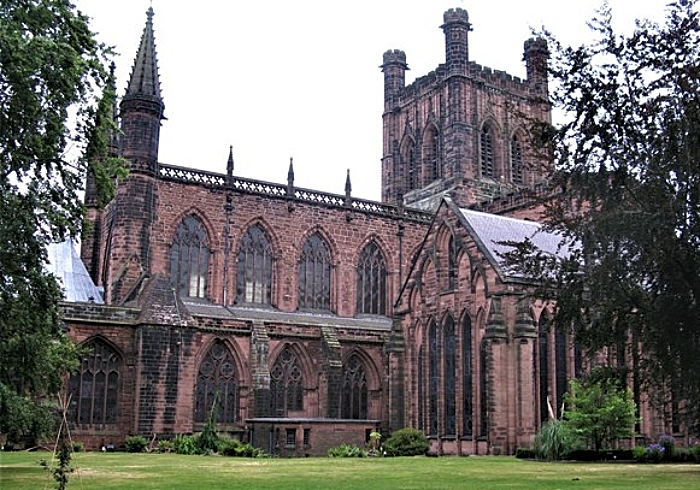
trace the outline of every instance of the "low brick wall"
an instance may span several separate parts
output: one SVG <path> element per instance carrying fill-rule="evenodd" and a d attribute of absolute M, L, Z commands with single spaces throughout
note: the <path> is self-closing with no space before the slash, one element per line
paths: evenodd
<path fill-rule="evenodd" d="M 379 428 L 379 420 L 361 420 L 314 418 L 259 418 L 246 420 L 250 433 L 250 443 L 270 454 L 285 457 L 327 456 L 329 449 L 344 444 L 349 444 L 365 447 L 369 439 L 369 434 Z"/>

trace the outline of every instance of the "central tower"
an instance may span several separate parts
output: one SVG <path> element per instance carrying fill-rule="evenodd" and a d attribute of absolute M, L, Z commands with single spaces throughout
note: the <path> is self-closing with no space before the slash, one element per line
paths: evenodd
<path fill-rule="evenodd" d="M 471 28 L 467 11 L 458 7 L 444 12 L 442 28 L 445 36 L 445 63 L 406 87 L 405 74 L 408 69 L 406 54 L 400 50 L 389 50 L 383 54 L 384 92 L 382 177 L 382 198 L 384 202 L 434 210 L 443 196 L 450 196 L 459 206 L 466 207 L 505 195 L 519 192 L 544 180 L 544 163 L 537 157 L 530 144 L 528 128 L 531 121 L 551 122 L 547 90 L 547 45 L 543 39 L 526 40 L 524 58 L 527 68 L 527 80 L 522 80 L 501 71 L 481 66 L 470 60 L 468 36 Z"/>

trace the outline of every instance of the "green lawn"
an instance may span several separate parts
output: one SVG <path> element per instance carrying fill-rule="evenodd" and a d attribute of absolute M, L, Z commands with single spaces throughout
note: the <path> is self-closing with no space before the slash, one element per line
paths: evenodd
<path fill-rule="evenodd" d="M 364 488 L 389 489 L 451 489 L 455 488 L 494 489 L 552 489 L 679 490 L 700 488 L 700 465 L 686 464 L 640 465 L 621 463 L 545 463 L 520 460 L 510 457 L 376 458 L 354 459 L 313 458 L 303 459 L 249 459 L 212 456 L 187 456 L 172 454 L 78 453 L 75 457 L 76 472 L 70 478 L 69 489 L 225 489 L 234 488 L 355 490 Z M 54 482 L 37 461 L 52 457 L 48 452 L 0 453 L 0 489 L 51 489 Z"/>

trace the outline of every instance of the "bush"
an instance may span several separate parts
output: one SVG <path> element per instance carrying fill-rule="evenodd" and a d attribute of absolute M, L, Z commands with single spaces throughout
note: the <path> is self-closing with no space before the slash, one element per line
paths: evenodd
<path fill-rule="evenodd" d="M 331 457 L 355 457 L 359 458 L 364 457 L 367 455 L 364 450 L 359 447 L 355 445 L 343 444 L 339 446 L 335 447 L 328 450 L 328 455 Z"/>
<path fill-rule="evenodd" d="M 232 438 L 224 438 L 219 440 L 219 446 L 218 451 L 221 455 L 233 457 L 247 457 L 251 458 L 264 457 L 265 455 L 264 451 L 251 445 Z"/>
<path fill-rule="evenodd" d="M 173 441 L 171 440 L 160 440 L 158 443 L 158 452 L 163 453 L 170 453 L 175 451 L 175 445 Z"/>
<path fill-rule="evenodd" d="M 536 455 L 534 449 L 530 448 L 520 447 L 518 447 L 515 452 L 515 457 L 519 459 L 535 459 Z"/>
<path fill-rule="evenodd" d="M 554 419 L 550 419 L 542 425 L 535 438 L 535 452 L 538 459 L 549 461 L 561 460 L 578 448 L 578 441 L 566 422 Z"/>
<path fill-rule="evenodd" d="M 665 451 L 664 447 L 657 443 L 653 443 L 646 447 L 646 460 L 651 463 L 660 463 L 664 458 L 664 453 Z"/>
<path fill-rule="evenodd" d="M 391 436 L 386 441 L 383 448 L 387 456 L 404 456 L 425 455 L 429 448 L 429 443 L 427 438 L 422 431 L 411 428 L 404 428 L 393 432 Z"/>
<path fill-rule="evenodd" d="M 148 444 L 148 440 L 144 436 L 138 435 L 133 436 L 129 436 L 125 441 L 126 451 L 132 453 L 137 453 L 144 452 Z"/>
<path fill-rule="evenodd" d="M 84 443 L 82 442 L 74 441 L 76 442 L 72 442 L 72 451 L 77 453 L 79 452 L 83 452 L 85 448 Z"/>
<path fill-rule="evenodd" d="M 673 460 L 675 450 L 675 446 L 676 446 L 674 437 L 669 435 L 660 435 L 659 441 L 659 445 L 664 448 L 663 459 L 668 461 Z"/>
<path fill-rule="evenodd" d="M 695 461 L 696 463 L 700 463 L 700 443 L 694 445 L 689 448 L 690 456 L 691 460 Z"/>
<path fill-rule="evenodd" d="M 644 463 L 647 462 L 647 448 L 644 446 L 637 446 L 632 449 L 633 454 L 633 458 L 636 462 L 640 463 Z"/>
<path fill-rule="evenodd" d="M 189 455 L 198 454 L 198 446 L 197 441 L 195 436 L 182 435 L 178 435 L 173 439 L 173 444 L 175 452 L 179 454 Z"/>

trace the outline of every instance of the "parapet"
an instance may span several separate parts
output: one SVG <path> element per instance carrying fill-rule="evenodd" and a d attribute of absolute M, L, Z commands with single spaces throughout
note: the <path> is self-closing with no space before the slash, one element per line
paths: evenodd
<path fill-rule="evenodd" d="M 394 64 L 400 64 L 406 66 L 406 55 L 404 51 L 397 49 L 387 50 L 383 55 L 383 65 Z"/>
<path fill-rule="evenodd" d="M 451 8 L 444 13 L 443 18 L 444 24 L 457 23 L 464 23 L 469 24 L 469 18 L 468 13 L 465 9 L 459 8 Z"/>

